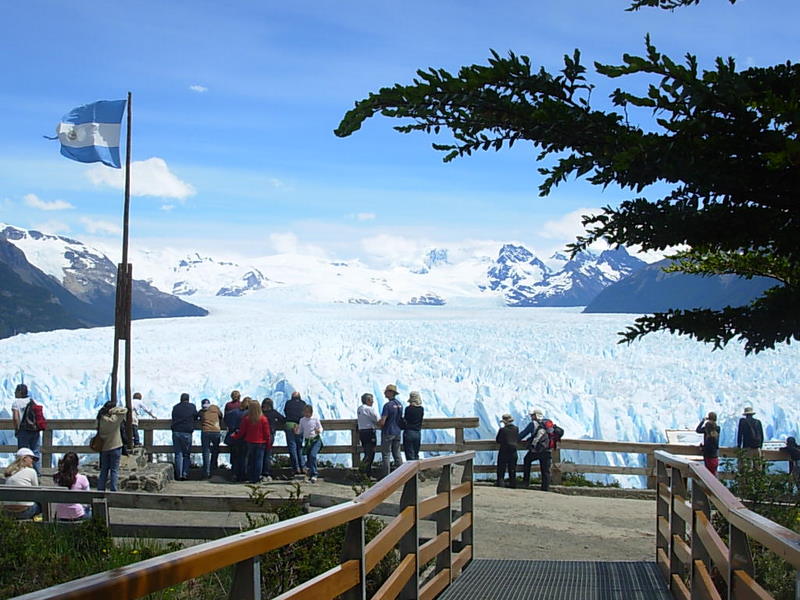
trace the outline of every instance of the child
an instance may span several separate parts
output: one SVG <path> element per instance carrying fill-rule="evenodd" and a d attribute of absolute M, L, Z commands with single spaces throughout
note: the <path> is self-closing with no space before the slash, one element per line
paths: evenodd
<path fill-rule="evenodd" d="M 304 441 L 303 454 L 307 455 L 306 469 L 309 483 L 316 483 L 318 474 L 317 469 L 317 455 L 322 447 L 322 440 L 321 435 L 323 429 L 319 419 L 313 416 L 313 407 L 310 405 L 306 405 L 303 410 L 303 416 L 293 432 L 297 435 L 301 435 Z"/>
<path fill-rule="evenodd" d="M 509 414 L 505 414 L 501 416 L 502 424 L 496 436 L 496 441 L 500 446 L 497 462 L 497 475 L 496 486 L 502 486 L 503 479 L 506 471 L 508 471 L 509 479 L 509 487 L 516 488 L 516 482 L 517 446 L 519 439 L 519 429 L 513 424 L 514 418 Z"/>

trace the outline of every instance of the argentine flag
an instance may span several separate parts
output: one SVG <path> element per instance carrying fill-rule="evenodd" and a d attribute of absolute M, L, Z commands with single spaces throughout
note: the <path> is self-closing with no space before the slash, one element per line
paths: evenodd
<path fill-rule="evenodd" d="M 100 101 L 77 107 L 63 117 L 56 130 L 61 146 L 61 154 L 66 157 L 83 163 L 100 162 L 110 167 L 121 168 L 119 151 L 121 122 L 127 100 L 113 100 L 111 101 Z"/>

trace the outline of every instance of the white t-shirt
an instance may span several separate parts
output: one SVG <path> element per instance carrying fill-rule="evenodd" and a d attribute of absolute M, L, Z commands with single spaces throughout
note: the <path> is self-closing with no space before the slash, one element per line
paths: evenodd
<path fill-rule="evenodd" d="M 35 487 L 39 486 L 37 472 L 32 467 L 24 467 L 6 479 L 5 485 L 23 487 L 21 486 Z M 5 501 L 4 505 L 7 510 L 20 512 L 33 505 L 33 502 Z"/>
<path fill-rule="evenodd" d="M 302 417 L 299 423 L 300 432 L 305 440 L 306 439 L 314 437 L 317 435 L 322 433 L 323 429 L 319 420 L 317 417 L 311 416 L 313 417 Z"/>
<path fill-rule="evenodd" d="M 18 417 L 21 421 L 26 405 L 30 402 L 30 397 L 24 398 L 15 398 L 12 404 L 12 418 L 13 416 L 13 410 L 15 409 L 19 412 Z"/>
<path fill-rule="evenodd" d="M 375 408 L 373 406 L 369 406 L 365 404 L 361 404 L 357 410 L 357 425 L 359 430 L 363 430 L 376 429 L 379 418 Z"/>

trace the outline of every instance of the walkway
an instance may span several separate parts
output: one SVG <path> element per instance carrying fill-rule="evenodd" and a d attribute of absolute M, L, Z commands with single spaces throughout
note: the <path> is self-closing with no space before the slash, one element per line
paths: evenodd
<path fill-rule="evenodd" d="M 672 600 L 665 586 L 654 562 L 529 561 L 525 560 L 475 559 L 465 569 L 461 576 L 439 596 L 439 600 Z"/>

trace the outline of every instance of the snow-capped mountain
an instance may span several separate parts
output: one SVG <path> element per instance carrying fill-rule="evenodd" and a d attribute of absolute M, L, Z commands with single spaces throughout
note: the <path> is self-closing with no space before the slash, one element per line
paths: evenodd
<path fill-rule="evenodd" d="M 27 309 L 35 298 L 44 298 L 61 317 L 67 316 L 75 320 L 63 326 L 72 327 L 104 325 L 114 322 L 116 266 L 103 252 L 70 238 L 0 224 L 0 238 L 5 244 L 2 260 L 11 273 L 8 277 L 20 279 L 3 281 L 3 291 L 9 296 L 11 285 L 15 286 L 13 302 L 18 311 Z M 146 282 L 134 278 L 132 294 L 132 315 L 134 319 L 173 316 L 201 316 L 207 314 L 205 310 L 158 290 Z M 27 323 L 16 323 L 11 329 L 21 331 L 42 330 L 33 323 Z M 38 314 L 41 319 L 46 318 L 45 311 Z M 40 304 L 42 311 L 47 307 Z"/>
<path fill-rule="evenodd" d="M 623 248 L 597 253 L 583 252 L 571 260 L 558 252 L 545 262 L 522 244 L 497 244 L 496 254 L 490 255 L 461 248 L 431 248 L 416 259 L 381 269 L 370 267 L 357 260 L 330 260 L 322 257 L 292 254 L 280 254 L 243 260 L 224 260 L 196 254 L 178 257 L 159 252 L 141 253 L 140 268 L 154 285 L 175 294 L 188 296 L 247 295 L 282 288 L 286 294 L 298 294 L 313 301 L 364 304 L 427 304 L 440 305 L 456 302 L 482 303 L 487 306 L 578 306 L 587 304 L 602 289 L 634 271 L 645 263 L 629 255 Z"/>
<path fill-rule="evenodd" d="M 571 259 L 559 252 L 550 258 L 550 264 L 561 267 L 555 271 L 523 246 L 506 245 L 501 248 L 496 264 L 488 272 L 488 288 L 502 292 L 506 305 L 519 307 L 530 306 L 580 306 L 588 303 L 607 286 L 624 278 L 644 266 L 645 262 L 629 255 L 625 248 L 604 251 L 598 254 L 590 251 L 583 251 Z"/>

